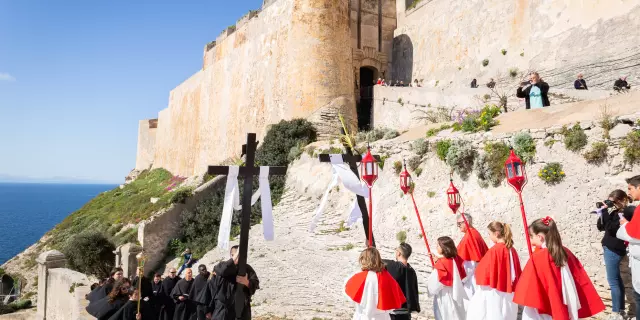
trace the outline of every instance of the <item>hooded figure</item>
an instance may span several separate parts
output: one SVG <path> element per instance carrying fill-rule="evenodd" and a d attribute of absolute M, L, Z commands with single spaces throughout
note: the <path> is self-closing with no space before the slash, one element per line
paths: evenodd
<path fill-rule="evenodd" d="M 185 278 L 178 281 L 176 285 L 171 292 L 171 296 L 176 303 L 175 311 L 173 316 L 173 320 L 196 320 L 196 310 L 197 305 L 194 300 L 195 298 L 190 295 L 194 281 L 192 274 L 192 270 L 189 268 L 185 268 Z"/>

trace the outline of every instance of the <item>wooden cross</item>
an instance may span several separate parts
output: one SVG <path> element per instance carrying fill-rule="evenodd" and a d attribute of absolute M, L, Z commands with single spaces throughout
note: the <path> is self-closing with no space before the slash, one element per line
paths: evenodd
<path fill-rule="evenodd" d="M 350 147 L 345 144 L 346 154 L 342 154 L 342 158 L 345 163 L 348 163 L 351 170 L 356 176 L 356 177 L 360 178 L 358 170 L 358 164 L 362 159 L 362 155 L 354 155 Z M 361 196 L 357 194 L 357 201 L 361 212 L 365 235 L 367 243 L 368 245 L 369 218 L 368 211 L 365 199 Z M 331 162 L 329 154 L 320 154 L 319 157 L 320 162 Z M 372 156 L 380 163 L 381 159 L 379 155 Z M 375 239 L 372 235 L 372 244 L 375 248 Z"/>
<path fill-rule="evenodd" d="M 248 247 L 248 241 L 251 217 L 251 199 L 253 191 L 253 179 L 254 175 L 259 175 L 260 167 L 254 167 L 255 159 L 255 152 L 258 144 L 255 133 L 248 133 L 247 138 L 247 143 L 242 146 L 242 155 L 246 155 L 245 167 L 239 167 L 239 172 L 238 176 L 244 177 L 244 185 L 242 201 L 242 214 L 240 238 L 238 264 L 238 276 L 245 276 L 246 272 Z M 244 311 L 245 295 L 242 285 L 238 283 L 236 286 L 235 303 L 236 316 L 239 320 Z M 208 174 L 213 175 L 227 175 L 229 171 L 229 166 L 208 166 Z M 269 175 L 286 175 L 287 167 L 279 167 L 269 167 Z"/>

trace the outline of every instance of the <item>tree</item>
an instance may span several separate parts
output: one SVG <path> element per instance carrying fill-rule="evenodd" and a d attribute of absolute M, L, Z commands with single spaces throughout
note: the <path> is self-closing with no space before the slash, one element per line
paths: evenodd
<path fill-rule="evenodd" d="M 75 236 L 70 239 L 62 250 L 67 259 L 68 267 L 72 269 L 86 274 L 90 274 L 100 278 L 104 278 L 108 277 L 111 270 L 114 266 L 115 262 L 115 245 L 102 233 L 94 231 L 89 231 Z"/>

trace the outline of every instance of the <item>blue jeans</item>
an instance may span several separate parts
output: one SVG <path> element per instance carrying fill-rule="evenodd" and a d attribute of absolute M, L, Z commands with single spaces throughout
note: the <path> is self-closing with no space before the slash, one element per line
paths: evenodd
<path fill-rule="evenodd" d="M 625 289 L 620 272 L 620 263 L 624 256 L 620 256 L 607 248 L 608 247 L 604 247 L 604 257 L 607 279 L 610 288 L 612 300 L 612 311 L 618 313 L 625 310 Z"/>

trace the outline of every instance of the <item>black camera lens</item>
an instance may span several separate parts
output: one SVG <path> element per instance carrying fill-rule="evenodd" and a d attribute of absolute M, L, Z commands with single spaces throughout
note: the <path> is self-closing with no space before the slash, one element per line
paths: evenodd
<path fill-rule="evenodd" d="M 596 202 L 596 208 L 600 209 L 600 208 L 604 206 L 605 205 L 601 202 Z"/>
<path fill-rule="evenodd" d="M 614 205 L 613 201 L 609 200 L 605 200 L 604 203 L 609 207 L 614 207 Z"/>

